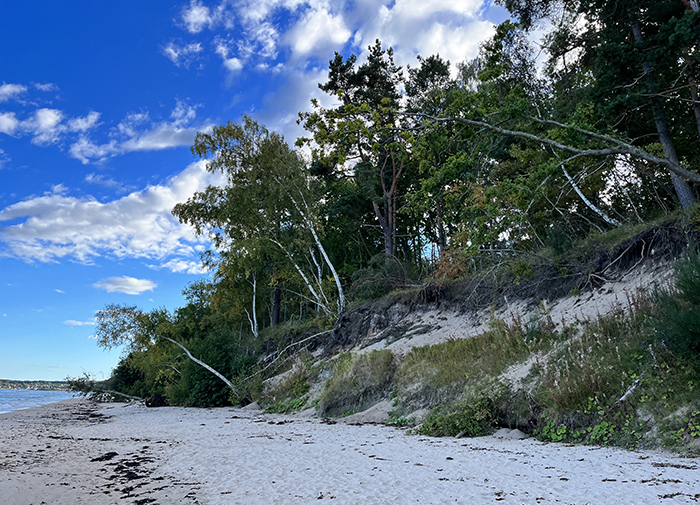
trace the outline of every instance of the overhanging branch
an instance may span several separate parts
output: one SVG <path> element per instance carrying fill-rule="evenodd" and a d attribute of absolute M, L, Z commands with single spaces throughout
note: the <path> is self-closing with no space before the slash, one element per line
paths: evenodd
<path fill-rule="evenodd" d="M 551 139 L 530 133 L 498 127 L 485 122 L 457 117 L 438 117 L 425 114 L 403 113 L 407 115 L 420 116 L 437 123 L 455 122 L 484 129 L 507 136 L 522 138 L 550 146 L 556 149 L 574 154 L 578 156 L 591 156 L 595 157 L 615 155 L 628 155 L 666 168 L 675 174 L 690 181 L 700 183 L 700 174 L 687 170 L 680 165 L 666 158 L 661 158 L 620 140 L 609 136 L 570 126 L 550 120 L 543 120 L 529 116 L 525 117 L 534 122 L 550 125 L 565 129 L 569 129 L 596 139 L 612 143 L 615 147 L 599 149 L 581 149 L 555 141 Z"/>

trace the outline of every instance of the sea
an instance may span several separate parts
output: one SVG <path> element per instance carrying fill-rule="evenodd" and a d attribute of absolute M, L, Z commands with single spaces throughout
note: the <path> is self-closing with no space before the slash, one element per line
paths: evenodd
<path fill-rule="evenodd" d="M 61 391 L 33 390 L 16 390 L 0 389 L 0 414 L 11 412 L 16 410 L 29 408 L 62 401 L 67 399 L 74 398 L 75 394 L 71 392 Z"/>

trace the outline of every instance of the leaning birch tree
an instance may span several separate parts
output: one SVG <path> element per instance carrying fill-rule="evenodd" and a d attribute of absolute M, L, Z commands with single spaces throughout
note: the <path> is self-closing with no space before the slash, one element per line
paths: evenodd
<path fill-rule="evenodd" d="M 190 360 L 204 368 L 223 381 L 233 393 L 237 393 L 233 384 L 221 373 L 203 361 L 194 356 L 186 346 L 168 335 L 172 322 L 164 311 L 157 311 L 146 313 L 134 306 L 115 304 L 109 304 L 103 309 L 98 311 L 95 316 L 96 328 L 95 336 L 97 345 L 105 349 L 111 349 L 124 346 L 129 350 L 148 350 L 161 341 L 166 341 L 172 343 L 185 353 Z"/>

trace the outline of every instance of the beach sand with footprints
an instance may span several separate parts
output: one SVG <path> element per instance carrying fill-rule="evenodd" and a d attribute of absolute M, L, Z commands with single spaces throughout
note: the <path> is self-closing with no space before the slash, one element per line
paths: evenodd
<path fill-rule="evenodd" d="M 532 439 L 518 440 L 487 437 L 470 439 L 432 438 L 406 434 L 403 429 L 371 424 L 354 425 L 341 421 L 269 414 L 237 408 L 193 409 L 175 407 L 147 408 L 138 404 L 96 404 L 80 399 L 0 415 L 0 496 L 4 505 L 142 504 L 296 504 L 313 503 L 402 504 L 417 503 L 594 504 L 697 503 L 700 499 L 700 467 L 698 459 L 675 457 L 671 454 L 539 442 Z"/>

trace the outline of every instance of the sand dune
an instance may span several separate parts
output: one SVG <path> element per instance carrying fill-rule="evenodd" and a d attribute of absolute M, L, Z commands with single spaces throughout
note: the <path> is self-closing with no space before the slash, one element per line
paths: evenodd
<path fill-rule="evenodd" d="M 504 440 L 491 437 L 472 439 L 441 439 L 407 435 L 399 429 L 376 425 L 351 425 L 339 422 L 266 414 L 230 408 L 204 410 L 169 407 L 150 410 L 140 405 L 114 404 L 97 406 L 83 400 L 71 401 L 0 415 L 0 502 L 11 505 L 116 504 L 299 504 L 330 500 L 334 503 L 395 504 L 421 503 L 592 504 L 694 503 L 700 500 L 699 459 L 679 458 L 659 453 L 541 443 L 533 440 Z"/>

